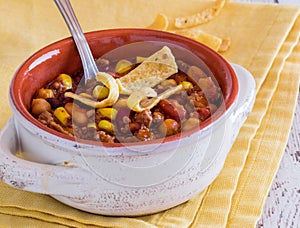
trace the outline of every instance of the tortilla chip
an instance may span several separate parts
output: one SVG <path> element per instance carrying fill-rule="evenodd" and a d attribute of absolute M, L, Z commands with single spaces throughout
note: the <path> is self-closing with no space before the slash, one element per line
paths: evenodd
<path fill-rule="evenodd" d="M 229 38 L 225 38 L 221 40 L 223 41 L 222 42 L 220 47 L 218 51 L 220 52 L 224 52 L 228 50 L 231 44 L 231 39 Z"/>
<path fill-rule="evenodd" d="M 114 104 L 118 100 L 119 96 L 118 84 L 117 84 L 115 80 L 110 74 L 103 72 L 98 72 L 96 76 L 96 80 L 103 83 L 109 90 L 109 93 L 107 98 L 101 101 L 97 101 L 93 100 L 89 97 L 83 94 L 78 95 L 74 93 L 70 92 L 66 92 L 64 96 L 69 97 L 82 103 L 95 108 L 100 108 L 110 106 Z"/>
<path fill-rule="evenodd" d="M 153 89 L 150 87 L 144 87 L 139 91 L 135 91 L 131 93 L 127 100 L 127 106 L 132 110 L 138 112 L 140 112 L 146 109 L 148 109 L 150 110 L 155 104 L 153 106 L 149 107 L 142 107 L 140 103 L 143 100 L 148 98 L 149 97 L 156 97 L 157 95 L 157 94 L 154 89 Z M 159 101 L 157 98 L 157 102 L 156 105 Z"/>
<path fill-rule="evenodd" d="M 209 21 L 210 21 L 216 17 L 224 6 L 227 0 L 216 0 L 216 1 L 213 7 L 211 8 L 204 9 L 204 10 L 196 14 L 188 16 L 183 17 L 179 17 L 175 18 L 175 27 L 180 28 L 186 28 L 195 26 L 206 23 Z"/>
<path fill-rule="evenodd" d="M 195 29 L 187 29 L 174 31 L 174 33 L 188 37 L 197 41 L 211 48 L 216 51 L 220 51 L 219 50 L 222 44 L 222 38 L 219 37 L 202 31 L 202 30 L 194 28 Z"/>
<path fill-rule="evenodd" d="M 170 76 L 178 72 L 178 67 L 175 61 L 175 58 L 172 53 L 170 49 L 166 46 L 164 47 L 149 57 L 145 60 L 137 67 L 131 71 L 126 75 L 116 80 L 119 86 L 119 90 L 121 94 L 130 94 L 134 91 L 139 90 L 144 87 L 153 87 Z"/>
<path fill-rule="evenodd" d="M 156 17 L 152 24 L 147 27 L 149 29 L 159 30 L 166 31 L 169 25 L 169 21 L 166 15 L 159 13 Z"/>

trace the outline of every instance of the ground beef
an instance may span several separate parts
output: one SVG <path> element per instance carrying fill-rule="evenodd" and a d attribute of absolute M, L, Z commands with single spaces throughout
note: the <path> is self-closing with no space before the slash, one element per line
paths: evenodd
<path fill-rule="evenodd" d="M 136 122 L 137 123 L 141 125 L 143 125 L 149 128 L 149 127 L 151 124 L 153 119 L 152 114 L 150 110 L 144 110 L 144 111 L 136 113 L 134 118 Z"/>
<path fill-rule="evenodd" d="M 43 112 L 38 116 L 38 120 L 42 123 L 46 125 L 49 125 L 52 121 L 53 123 L 54 119 L 52 113 L 48 112 L 49 111 L 45 111 Z"/>
<path fill-rule="evenodd" d="M 195 108 L 196 109 L 206 107 L 208 106 L 207 98 L 206 100 L 204 93 L 200 91 L 198 92 L 193 92 L 189 97 L 190 101 L 191 101 Z"/>
<path fill-rule="evenodd" d="M 104 131 L 98 131 L 98 134 L 101 142 L 113 143 L 115 140 L 115 136 L 112 136 L 108 134 Z"/>
<path fill-rule="evenodd" d="M 161 124 L 164 119 L 164 115 L 160 112 L 158 111 L 154 111 L 152 115 L 153 119 L 153 123 L 156 125 Z"/>
<path fill-rule="evenodd" d="M 153 139 L 154 137 L 153 133 L 148 129 L 150 128 L 148 128 L 144 126 L 136 132 L 135 135 L 140 141 L 148 141 Z"/>

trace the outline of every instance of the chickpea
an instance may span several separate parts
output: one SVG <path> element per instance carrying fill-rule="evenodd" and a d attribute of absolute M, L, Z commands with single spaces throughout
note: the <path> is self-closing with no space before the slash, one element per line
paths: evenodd
<path fill-rule="evenodd" d="M 72 120 L 76 123 L 80 125 L 86 125 L 88 122 L 88 117 L 85 109 L 80 108 L 77 104 L 71 103 L 70 102 L 66 104 L 65 105 L 64 107 L 68 114 L 72 116 Z"/>
<path fill-rule="evenodd" d="M 80 125 L 86 125 L 88 122 L 88 118 L 85 111 L 84 113 L 82 110 L 77 110 L 77 108 L 74 112 L 73 110 L 72 120 L 76 123 Z"/>
<path fill-rule="evenodd" d="M 38 99 L 34 99 L 31 104 L 31 111 L 33 115 L 37 116 L 43 112 L 46 111 L 51 111 L 51 106 L 45 99 L 41 98 L 36 98 Z"/>
<path fill-rule="evenodd" d="M 208 101 L 210 101 L 210 102 L 218 100 L 220 96 L 220 90 L 219 86 L 217 86 L 214 82 L 211 77 L 206 77 L 208 78 L 200 78 L 198 82 L 198 84 L 205 95 Z"/>
<path fill-rule="evenodd" d="M 214 104 L 210 103 L 209 106 L 211 113 L 215 113 L 218 107 Z"/>
<path fill-rule="evenodd" d="M 203 78 L 207 77 L 207 75 L 203 70 L 198 67 L 194 66 L 190 66 L 187 73 L 189 76 L 195 80 L 198 80 L 199 78 Z"/>
<path fill-rule="evenodd" d="M 46 89 L 43 88 L 39 89 L 38 93 L 37 98 L 42 98 L 46 99 L 49 98 L 53 98 L 54 96 L 53 90 L 49 89 Z"/>
<path fill-rule="evenodd" d="M 199 119 L 195 117 L 191 117 L 182 124 L 182 131 L 187 131 L 191 129 L 197 127 L 195 126 L 199 126 L 200 122 L 200 120 Z"/>
<path fill-rule="evenodd" d="M 60 87 L 60 83 L 56 81 L 54 83 L 53 81 L 52 87 L 55 89 L 59 89 Z"/>
<path fill-rule="evenodd" d="M 73 103 L 69 102 L 67 103 L 66 103 L 64 107 L 68 113 L 68 114 L 72 115 L 73 109 Z"/>
<path fill-rule="evenodd" d="M 167 136 L 173 135 L 179 133 L 180 127 L 179 123 L 176 120 L 172 119 L 166 119 L 159 127 L 159 131 Z"/>

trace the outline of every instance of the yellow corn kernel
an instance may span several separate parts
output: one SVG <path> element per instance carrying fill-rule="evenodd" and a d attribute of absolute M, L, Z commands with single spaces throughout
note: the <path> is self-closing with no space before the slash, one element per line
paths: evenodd
<path fill-rule="evenodd" d="M 57 78 L 56 80 L 62 84 L 65 87 L 66 91 L 67 89 L 71 89 L 72 87 L 72 80 L 71 76 L 70 76 L 66 74 L 60 74 Z"/>
<path fill-rule="evenodd" d="M 116 65 L 115 70 L 116 73 L 120 74 L 124 73 L 128 71 L 132 68 L 133 64 L 129 61 L 125 59 L 121 59 L 123 60 L 118 61 Z"/>
<path fill-rule="evenodd" d="M 183 81 L 181 84 L 183 87 L 183 89 L 192 89 L 193 87 L 192 83 L 187 81 Z"/>
<path fill-rule="evenodd" d="M 90 123 L 88 123 L 87 127 L 89 128 L 93 128 L 97 129 L 97 127 L 96 123 L 92 122 Z"/>
<path fill-rule="evenodd" d="M 54 96 L 53 90 L 49 89 L 46 89 L 43 88 L 39 89 L 38 93 L 37 98 L 42 98 L 46 99 L 49 98 L 53 98 Z"/>
<path fill-rule="evenodd" d="M 99 100 L 102 100 L 108 97 L 109 93 L 109 89 L 108 88 L 104 86 L 99 85 L 97 86 L 93 89 L 93 96 Z"/>
<path fill-rule="evenodd" d="M 105 130 L 105 131 L 109 132 L 113 132 L 114 130 L 114 126 L 110 121 L 106 120 L 101 120 L 98 124 L 99 129 Z"/>
<path fill-rule="evenodd" d="M 54 112 L 54 116 L 64 125 L 67 125 L 68 121 L 70 117 L 70 116 L 66 110 L 66 109 L 62 107 L 57 107 L 59 108 L 56 108 Z"/>
<path fill-rule="evenodd" d="M 117 114 L 118 111 L 116 109 L 112 108 L 100 108 L 96 110 L 101 114 L 101 116 L 111 119 L 112 120 L 114 120 L 116 118 Z"/>

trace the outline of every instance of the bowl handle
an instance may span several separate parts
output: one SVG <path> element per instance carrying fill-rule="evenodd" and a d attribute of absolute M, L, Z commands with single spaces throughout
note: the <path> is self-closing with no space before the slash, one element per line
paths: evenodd
<path fill-rule="evenodd" d="M 256 95 L 256 86 L 255 81 L 251 73 L 243 67 L 239 65 L 235 64 L 232 64 L 232 66 L 237 75 L 239 87 L 238 92 L 237 105 L 236 105 L 232 115 L 231 118 L 233 125 L 233 140 L 235 140 L 238 134 L 240 129 L 245 121 L 247 117 L 252 110 L 254 103 Z"/>
<path fill-rule="evenodd" d="M 44 194 L 57 195 L 79 196 L 84 194 L 84 190 L 81 186 L 87 186 L 90 181 L 91 173 L 89 173 L 84 169 L 76 167 L 69 167 L 57 165 L 52 165 L 44 164 L 28 161 L 18 157 L 18 137 L 13 118 L 11 118 L 0 134 L 0 180 L 11 186 L 27 191 L 36 192 Z"/>

